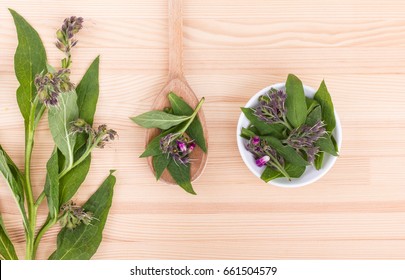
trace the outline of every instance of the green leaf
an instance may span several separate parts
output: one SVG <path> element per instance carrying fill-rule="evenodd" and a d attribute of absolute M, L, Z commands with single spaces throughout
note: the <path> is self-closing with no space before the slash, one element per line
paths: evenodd
<path fill-rule="evenodd" d="M 311 111 L 319 105 L 320 105 L 317 101 L 311 98 L 306 97 L 305 99 L 306 99 L 307 110 L 307 114 L 311 113 Z"/>
<path fill-rule="evenodd" d="M 335 151 L 340 152 L 337 150 L 339 150 L 337 142 L 334 136 L 332 135 L 331 134 L 331 139 L 333 143 L 335 150 Z"/>
<path fill-rule="evenodd" d="M 322 108 L 322 120 L 325 122 L 327 131 L 331 133 L 334 129 L 336 125 L 333 102 L 324 81 L 323 80 L 319 88 L 314 97 L 315 100 L 318 101 Z"/>
<path fill-rule="evenodd" d="M 290 163 L 287 163 L 285 167 L 285 169 L 290 177 L 293 178 L 297 178 L 301 177 L 304 172 L 305 172 L 306 168 L 305 166 L 300 166 L 294 165 Z"/>
<path fill-rule="evenodd" d="M 74 150 L 76 139 L 76 135 L 70 131 L 71 123 L 77 119 L 79 115 L 77 104 L 77 96 L 75 91 L 71 91 L 69 92 L 61 93 L 58 98 L 58 106 L 53 106 L 49 108 L 48 118 L 49 126 L 53 138 L 56 145 L 65 158 L 66 164 L 65 168 L 72 165 L 74 160 Z"/>
<path fill-rule="evenodd" d="M 7 232 L 1 216 L 0 217 L 0 259 L 3 260 L 18 260 L 18 256 L 16 254 L 15 249 L 12 242 L 11 241 Z"/>
<path fill-rule="evenodd" d="M 91 154 L 85 160 L 71 170 L 64 176 L 60 179 L 59 184 L 60 189 L 59 190 L 60 195 L 59 204 L 59 208 L 63 204 L 67 202 L 74 196 L 81 185 L 84 181 L 89 171 L 91 162 Z"/>
<path fill-rule="evenodd" d="M 34 83 L 35 76 L 43 71 L 46 71 L 47 60 L 44 46 L 38 34 L 34 29 L 23 17 L 13 10 L 9 9 L 10 12 L 13 17 L 17 32 L 18 38 L 18 44 L 14 58 L 14 65 L 16 77 L 20 85 L 17 90 L 17 99 L 20 110 L 26 125 L 28 124 L 31 107 L 31 103 L 36 93 L 36 89 Z"/>
<path fill-rule="evenodd" d="M 190 116 L 179 116 L 163 112 L 163 111 L 154 110 L 132 118 L 131 117 L 132 121 L 141 126 L 147 128 L 157 128 L 165 130 L 177 125 L 190 119 Z"/>
<path fill-rule="evenodd" d="M 328 153 L 334 156 L 338 156 L 338 154 L 333 143 L 329 134 L 325 134 L 322 138 L 319 138 L 317 142 L 314 144 L 320 148 L 320 151 L 323 151 Z"/>
<path fill-rule="evenodd" d="M 99 94 L 99 55 L 92 63 L 84 75 L 82 79 L 76 88 L 77 98 L 77 104 L 79 113 L 79 117 L 88 123 L 88 124 L 93 125 L 94 117 L 98 100 Z M 88 138 L 86 134 L 82 133 L 77 136 L 75 151 L 82 147 L 86 142 Z"/>
<path fill-rule="evenodd" d="M 273 180 L 277 178 L 284 177 L 284 175 L 280 172 L 279 171 L 269 167 L 270 166 L 266 166 L 266 167 L 261 176 L 261 179 L 267 183 L 272 180 Z"/>
<path fill-rule="evenodd" d="M 285 126 L 281 124 L 268 124 L 264 122 L 259 120 L 254 114 L 253 110 L 250 108 L 241 108 L 242 111 L 246 117 L 254 127 L 256 127 L 260 133 L 260 136 L 266 135 L 270 135 L 275 137 L 278 138 L 283 138 L 283 131 L 285 128 Z"/>
<path fill-rule="evenodd" d="M 306 122 L 306 124 L 310 126 L 314 126 L 318 121 L 321 121 L 322 117 L 322 113 L 321 108 L 319 105 L 313 109 L 309 114 L 307 117 Z"/>
<path fill-rule="evenodd" d="M 77 98 L 77 104 L 79 112 L 79 118 L 85 120 L 88 124 L 93 125 L 94 117 L 98 100 L 99 94 L 99 55 L 92 63 L 84 75 L 82 79 L 76 88 Z"/>
<path fill-rule="evenodd" d="M 294 149 L 288 146 L 284 146 L 280 140 L 276 138 L 270 136 L 266 136 L 262 138 L 265 139 L 269 145 L 275 149 L 286 161 L 294 165 L 301 166 L 305 166 L 309 164 L 305 159 L 303 159 L 301 155 Z"/>
<path fill-rule="evenodd" d="M 307 114 L 307 107 L 305 98 L 304 89 L 301 81 L 293 74 L 289 74 L 286 83 L 286 91 L 287 97 L 285 102 L 285 106 L 287 110 L 287 114 L 286 115 L 288 120 L 295 129 L 305 123 L 306 118 Z"/>
<path fill-rule="evenodd" d="M 207 152 L 206 139 L 205 141 L 203 127 L 197 115 L 193 121 L 187 129 L 186 132 L 191 138 L 195 140 L 196 144 L 206 153 Z M 179 116 L 183 115 L 187 116 L 193 114 L 194 109 L 187 104 L 183 99 L 171 91 L 168 96 L 174 114 Z"/>
<path fill-rule="evenodd" d="M 52 154 L 50 158 L 47 163 L 47 173 L 45 185 L 44 190 L 47 198 L 47 202 L 49 210 L 49 214 L 52 219 L 56 219 L 59 213 L 60 206 L 59 201 L 59 173 L 58 156 L 58 152 L 56 149 Z"/>
<path fill-rule="evenodd" d="M 320 170 L 321 169 L 324 157 L 325 152 L 321 152 L 319 153 L 315 156 L 314 165 L 316 169 L 316 170 Z"/>
<path fill-rule="evenodd" d="M 247 129 L 254 133 L 256 135 L 260 135 L 260 133 L 256 127 L 252 125 L 249 125 L 249 127 Z"/>
<path fill-rule="evenodd" d="M 73 230 L 63 228 L 58 235 L 57 242 L 57 250 L 48 258 L 54 260 L 89 260 L 96 252 L 102 240 L 102 234 L 112 202 L 113 191 L 116 180 L 111 171 L 110 174 L 99 188 L 82 207 L 86 210 L 85 211 L 93 213 L 93 219 L 90 225 L 81 224 Z"/>
<path fill-rule="evenodd" d="M 179 130 L 179 127 L 175 127 L 163 132 L 152 139 L 147 146 L 144 152 L 140 155 L 141 159 L 143 157 L 155 156 L 161 154 L 162 152 L 160 148 L 160 139 L 165 136 L 171 133 L 174 133 Z"/>
<path fill-rule="evenodd" d="M 242 128 L 240 136 L 243 138 L 247 139 L 248 140 L 257 135 L 252 131 L 251 130 L 246 128 Z"/>
<path fill-rule="evenodd" d="M 285 170 L 291 178 L 297 178 L 301 177 L 304 172 L 305 172 L 306 168 L 305 166 L 300 166 L 294 165 L 290 163 L 288 163 L 284 166 Z M 280 171 L 276 170 L 273 169 L 267 166 L 261 176 L 261 179 L 267 183 L 268 182 L 275 179 L 285 177 Z"/>
<path fill-rule="evenodd" d="M 24 179 L 20 171 L 5 151 L 0 144 L 0 170 L 12 192 L 12 194 L 19 208 L 19 210 L 23 217 L 23 223 L 25 228 L 27 229 L 28 223 L 24 202 Z"/>
<path fill-rule="evenodd" d="M 177 164 L 174 160 L 171 160 L 168 165 L 167 167 L 169 172 L 178 185 L 184 189 L 187 192 L 191 194 L 196 194 L 194 190 L 193 189 L 190 179 L 190 164 L 185 165 L 181 164 Z"/>
<path fill-rule="evenodd" d="M 153 156 L 153 157 L 152 161 L 155 172 L 156 179 L 159 180 L 162 174 L 167 167 L 171 159 L 171 158 L 164 154 L 159 154 L 161 155 Z"/>

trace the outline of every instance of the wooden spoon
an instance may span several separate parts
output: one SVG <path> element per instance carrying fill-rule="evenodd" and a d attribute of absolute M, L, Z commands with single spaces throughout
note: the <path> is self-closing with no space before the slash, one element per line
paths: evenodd
<path fill-rule="evenodd" d="M 153 105 L 153 110 L 160 110 L 170 106 L 167 96 L 170 92 L 174 92 L 177 95 L 183 98 L 183 100 L 193 108 L 195 108 L 199 101 L 197 97 L 185 79 L 183 72 L 183 49 L 182 40 L 183 36 L 182 27 L 182 0 L 168 0 L 168 7 L 169 39 L 169 71 L 168 80 L 166 84 L 158 95 Z M 207 162 L 207 154 L 203 152 L 199 146 L 197 146 L 190 156 L 191 161 L 190 176 L 191 181 L 195 180 L 202 174 Z M 203 128 L 207 149 L 208 147 L 208 137 L 205 117 L 201 108 L 198 113 L 198 116 Z M 155 137 L 159 134 L 159 129 L 148 129 L 146 136 L 146 145 Z M 174 180 L 166 169 L 162 175 L 160 180 L 170 184 L 176 184 Z M 153 172 L 152 156 L 148 158 L 148 163 Z"/>

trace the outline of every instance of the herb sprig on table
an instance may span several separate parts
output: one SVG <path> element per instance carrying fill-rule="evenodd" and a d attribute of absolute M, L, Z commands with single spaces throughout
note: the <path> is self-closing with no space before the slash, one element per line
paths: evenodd
<path fill-rule="evenodd" d="M 205 154 L 207 149 L 202 125 L 198 117 L 198 113 L 205 99 L 203 97 L 194 109 L 187 104 L 183 99 L 171 91 L 168 96 L 171 107 L 166 108 L 162 111 L 154 110 L 135 117 L 131 118 L 136 124 L 146 128 L 156 128 L 160 130 L 160 134 L 150 141 L 142 155 L 139 157 L 148 157 L 153 156 L 152 161 L 155 172 L 156 179 L 159 180 L 166 168 L 175 182 L 187 192 L 192 194 L 196 194 L 192 187 L 190 175 L 190 167 L 193 161 L 190 157 L 198 145 Z"/>
<path fill-rule="evenodd" d="M 251 124 L 246 128 L 242 128 L 241 137 L 246 139 L 245 147 L 254 157 L 256 165 L 263 168 L 261 179 L 267 182 L 277 178 L 298 178 L 305 172 L 307 165 L 313 165 L 317 170 L 321 169 L 325 153 L 338 157 L 338 150 L 336 142 L 332 134 L 336 125 L 333 103 L 330 95 L 324 82 L 322 82 L 313 99 L 305 96 L 302 82 L 296 76 L 289 74 L 286 82 L 285 91 L 272 88 L 258 99 L 259 104 L 253 108 L 240 108 Z"/>
<path fill-rule="evenodd" d="M 117 137 L 117 133 L 103 124 L 94 129 L 93 123 L 99 92 L 99 56 L 95 59 L 77 86 L 70 80 L 70 68 L 72 61 L 71 49 L 78 43 L 74 36 L 82 29 L 83 21 L 81 17 L 73 17 L 66 18 L 57 33 L 56 47 L 64 53 L 60 68 L 56 69 L 47 63 L 46 51 L 38 34 L 28 22 L 15 11 L 10 10 L 15 22 L 19 43 L 14 57 L 15 73 L 20 86 L 17 90 L 17 100 L 25 125 L 25 167 L 23 172 L 16 166 L 4 149 L 0 145 L 0 171 L 5 178 L 16 201 L 23 220 L 26 242 L 26 259 L 34 259 L 42 237 L 55 224 L 60 223 L 62 228 L 57 236 L 57 247 L 49 259 L 90 259 L 96 251 L 102 239 L 102 233 L 112 201 L 113 191 L 116 180 L 111 171 L 109 175 L 98 189 L 82 207 L 71 200 L 87 176 L 90 166 L 92 151 L 96 148 L 102 148 Z M 46 168 L 45 186 L 41 194 L 35 200 L 31 178 L 31 160 L 36 130 L 43 115 L 48 110 L 48 124 L 55 146 Z M 18 259 L 15 249 L 8 235 L 4 224 L 0 217 L 0 255 L 2 259 Z M 46 197 L 49 211 L 48 216 L 41 228 L 37 231 L 37 211 Z"/>

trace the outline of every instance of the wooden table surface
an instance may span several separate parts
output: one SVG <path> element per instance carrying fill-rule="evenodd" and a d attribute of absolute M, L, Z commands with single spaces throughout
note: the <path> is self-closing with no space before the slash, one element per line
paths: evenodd
<path fill-rule="evenodd" d="M 145 130 L 130 122 L 128 117 L 147 111 L 165 82 L 168 68 L 167 1 L 92 0 L 50 1 L 7 0 L 0 3 L 0 142 L 19 166 L 23 167 L 24 139 L 23 122 L 16 102 L 15 91 L 18 84 L 14 76 L 13 57 L 17 43 L 15 28 L 7 7 L 17 10 L 37 29 L 45 44 L 51 64 L 56 66 L 62 54 L 54 47 L 55 31 L 66 16 L 76 15 L 85 17 L 85 27 L 78 36 L 79 43 L 73 54 L 73 80 L 77 82 L 96 55 L 101 54 L 101 89 L 95 124 L 107 123 L 119 132 L 120 138 L 106 149 L 95 151 L 90 173 L 74 201 L 83 203 L 96 189 L 111 169 L 117 169 L 117 182 L 112 208 L 104 233 L 104 240 L 93 259 L 300 259 L 405 258 L 405 2 L 401 0 L 372 1 L 368 0 L 267 1 L 263 0 L 186 0 L 184 6 L 185 76 L 197 95 L 206 97 L 204 108 L 210 135 L 210 147 L 208 165 L 203 175 L 194 185 L 197 196 L 188 195 L 178 187 L 157 183 L 150 171 L 146 160 L 138 158 L 143 149 Z M 342 122 L 343 130 L 343 144 L 340 157 L 331 171 L 317 183 L 299 189 L 285 189 L 264 184 L 249 171 L 242 161 L 236 146 L 236 127 L 240 109 L 254 93 L 267 85 L 285 81 L 288 73 L 295 73 L 309 86 L 316 87 L 325 79 Z M 5 181 L 0 179 L 0 210 L 19 255 L 24 256 L 24 236 L 19 214 Z M 42 189 L 45 175 L 45 165 L 53 146 L 47 123 L 44 117 L 36 136 L 33 167 L 34 195 L 38 195 Z M 37 258 L 46 258 L 54 249 L 58 228 L 54 227 L 44 238 Z M 39 211 L 41 222 L 46 217 L 47 209 L 45 204 Z"/>

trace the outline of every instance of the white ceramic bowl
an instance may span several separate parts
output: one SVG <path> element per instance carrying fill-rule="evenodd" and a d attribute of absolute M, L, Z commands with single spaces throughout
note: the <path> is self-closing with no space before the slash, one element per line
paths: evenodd
<path fill-rule="evenodd" d="M 270 181 L 269 183 L 276 186 L 289 188 L 305 186 L 318 180 L 330 170 L 338 158 L 325 153 L 324 159 L 322 167 L 319 171 L 312 166 L 307 166 L 307 167 L 303 175 L 299 178 L 292 178 L 290 182 L 287 178 L 278 178 Z M 249 123 L 250 123 L 243 113 L 241 113 L 238 123 L 236 132 L 239 151 L 244 162 L 253 174 L 260 178 L 263 171 L 264 171 L 265 167 L 258 167 L 255 162 L 253 155 L 245 149 L 246 140 L 240 136 L 242 127 L 248 127 Z M 285 83 L 279 83 L 267 87 L 261 90 L 250 99 L 244 107 L 249 108 L 257 106 L 259 97 L 267 92 L 272 88 L 280 90 L 285 90 Z M 342 140 L 342 130 L 340 120 L 335 110 L 336 126 L 333 132 L 333 134 L 337 142 L 338 147 L 340 152 Z M 312 88 L 304 85 L 304 92 L 307 97 L 311 98 L 315 95 L 316 91 Z"/>

